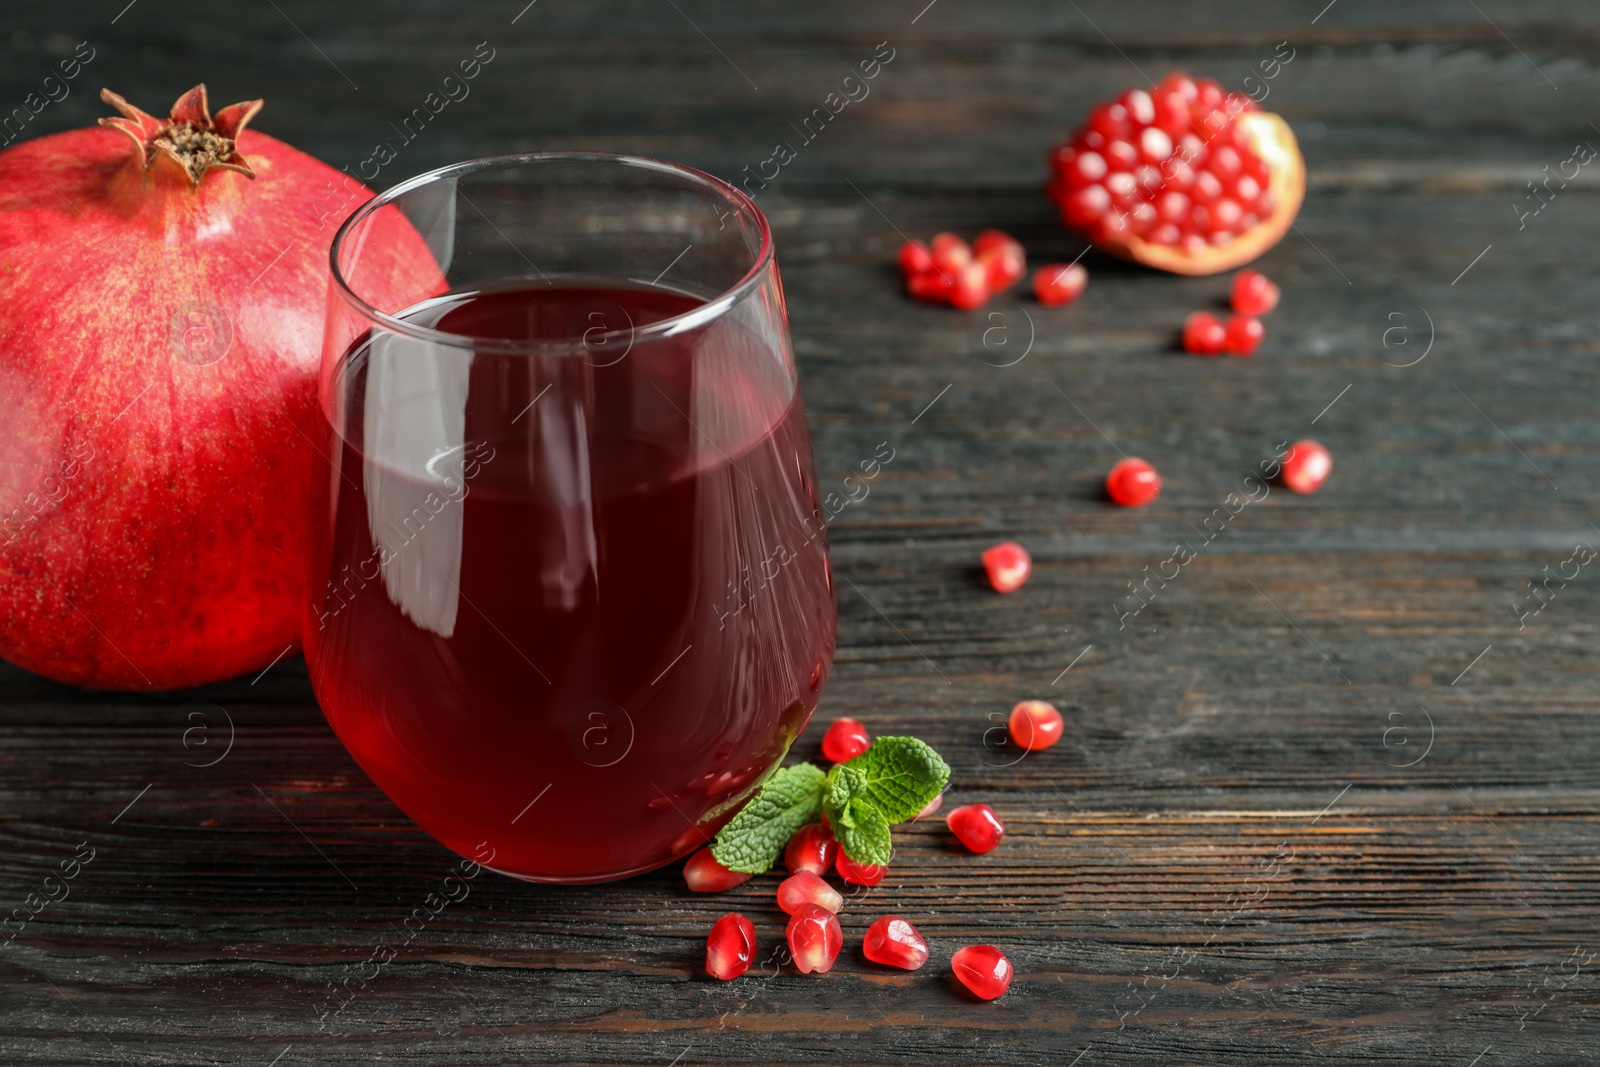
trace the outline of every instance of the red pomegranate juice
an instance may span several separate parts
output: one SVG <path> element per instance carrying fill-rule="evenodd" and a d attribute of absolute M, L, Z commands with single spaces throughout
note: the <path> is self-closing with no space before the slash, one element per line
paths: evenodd
<path fill-rule="evenodd" d="M 386 333 L 357 340 L 324 390 L 329 419 L 329 513 L 320 536 L 304 632 L 313 683 L 328 721 L 365 771 L 420 826 L 452 849 L 505 873 L 538 880 L 598 881 L 642 871 L 699 848 L 784 753 L 811 713 L 831 663 L 836 619 L 807 431 L 785 350 L 734 320 L 633 343 L 628 330 L 693 310 L 700 300 L 656 289 L 518 283 L 432 299 L 398 317 L 451 334 L 516 341 L 591 336 L 589 349 L 557 356 L 459 352 Z"/>

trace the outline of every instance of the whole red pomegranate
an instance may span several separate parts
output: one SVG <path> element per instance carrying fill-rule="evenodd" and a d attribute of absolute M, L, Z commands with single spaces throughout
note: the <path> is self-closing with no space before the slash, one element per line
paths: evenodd
<path fill-rule="evenodd" d="M 166 119 L 152 117 L 107 90 L 101 96 L 123 114 L 101 125 L 35 139 L 0 153 L 0 556 L 0 655 L 34 672 L 65 682 L 115 689 L 171 688 L 207 682 L 264 666 L 298 640 L 314 477 L 327 472 L 311 441 L 322 439 L 317 390 L 330 241 L 340 221 L 370 193 L 346 175 L 271 137 L 244 128 L 263 106 L 258 99 L 210 113 L 203 84 L 181 96 Z M 395 247 L 396 266 L 437 271 L 419 239 Z"/>

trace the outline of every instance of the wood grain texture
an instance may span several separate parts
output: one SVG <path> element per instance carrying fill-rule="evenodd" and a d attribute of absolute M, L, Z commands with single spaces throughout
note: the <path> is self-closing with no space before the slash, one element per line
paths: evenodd
<path fill-rule="evenodd" d="M 128 10 L 7 11 L 0 99 L 20 101 L 79 39 L 99 49 L 73 94 L 37 117 L 40 133 L 92 122 L 101 83 L 157 109 L 202 76 L 218 101 L 265 96 L 261 128 L 340 165 L 357 163 L 480 40 L 497 50 L 467 99 L 445 111 L 374 184 L 469 156 L 563 145 L 657 153 L 737 178 L 883 39 L 898 49 L 866 100 L 849 107 L 760 197 L 775 226 L 820 473 L 829 487 L 887 439 L 897 458 L 831 529 L 841 617 L 836 672 L 797 753 L 814 758 L 823 723 L 840 713 L 929 739 L 953 764 L 952 802 L 988 799 L 1007 819 L 1007 842 L 983 858 L 959 854 L 937 820 L 907 829 L 887 882 L 846 903 L 847 944 L 886 911 L 912 917 L 935 947 L 924 973 L 882 974 L 849 947 L 831 976 L 801 976 L 770 964 L 727 986 L 700 973 L 705 929 L 731 908 L 753 916 L 766 958 L 782 931 L 767 879 L 712 899 L 690 895 L 673 869 L 607 887 L 536 888 L 485 875 L 413 934 L 402 927 L 456 865 L 373 787 L 322 723 L 299 660 L 199 691 L 127 698 L 67 689 L 0 666 L 0 913 L 19 905 L 86 841 L 95 859 L 0 952 L 0 1061 L 10 1064 L 727 1063 L 1172 1064 L 1592 1062 L 1600 1018 L 1599 580 L 1590 567 L 1520 626 L 1528 583 L 1595 530 L 1598 179 L 1587 172 L 1521 231 L 1511 202 L 1593 130 L 1600 13 L 1580 2 L 1376 5 L 1311 3 L 1082 5 L 627 3 L 353 6 L 243 4 L 220 19 L 189 0 L 144 0 Z M 1043 152 L 1098 97 L 1176 65 L 1234 82 L 1283 39 L 1298 49 L 1269 100 L 1301 130 L 1313 186 L 1296 231 L 1261 264 L 1286 290 L 1255 360 L 1188 360 L 1173 345 L 1184 315 L 1222 300 L 1225 280 L 1164 278 L 1091 254 L 1089 295 L 1067 310 L 1004 297 L 973 316 L 907 303 L 891 263 L 900 235 L 1006 227 L 1041 261 L 1078 255 L 1040 194 Z M 1275 489 L 1207 539 L 1197 530 L 1278 443 L 1314 433 L 1338 464 L 1325 491 L 1305 500 Z M 991 1005 L 969 1000 L 948 979 L 949 953 L 975 940 L 1000 944 L 1019 965 L 1013 992 Z M 1069 721 L 1066 743 L 1020 760 L 991 731 L 1022 696 L 1054 698 Z M 1152 459 L 1167 481 L 1158 506 L 1132 513 L 1104 506 L 1098 484 L 1120 451 Z M 976 555 L 1000 538 L 1023 540 L 1037 560 L 1031 584 L 1005 599 L 981 586 Z M 1128 593 L 1182 541 L 1198 554 L 1134 616 Z M 336 1015 L 327 990 L 356 972 L 368 979 Z M 392 963 L 362 969 L 380 944 L 396 948 Z"/>

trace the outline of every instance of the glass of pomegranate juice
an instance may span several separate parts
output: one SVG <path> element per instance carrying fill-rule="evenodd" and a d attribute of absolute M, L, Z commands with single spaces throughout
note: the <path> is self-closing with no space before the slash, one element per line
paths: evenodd
<path fill-rule="evenodd" d="M 836 615 L 813 464 L 768 221 L 740 190 L 694 170 L 649 159 L 592 153 L 542 153 L 470 161 L 411 179 L 359 208 L 335 237 L 321 384 L 326 479 L 303 628 L 312 683 L 329 723 L 360 766 L 409 817 L 446 846 L 499 872 L 538 882 L 595 882 L 646 871 L 700 847 L 778 764 L 814 709 L 832 660 Z"/>

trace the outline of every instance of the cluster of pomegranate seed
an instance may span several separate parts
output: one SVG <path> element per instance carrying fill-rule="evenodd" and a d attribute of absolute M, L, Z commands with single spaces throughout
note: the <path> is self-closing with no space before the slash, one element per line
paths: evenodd
<path fill-rule="evenodd" d="M 1331 455 L 1325 447 L 1315 440 L 1304 439 L 1294 443 L 1289 454 L 1283 459 L 1280 477 L 1283 485 L 1298 494 L 1310 494 L 1316 492 L 1326 480 L 1332 469 Z"/>
<path fill-rule="evenodd" d="M 798 972 L 805 974 L 829 972 L 843 949 L 844 937 L 838 916 L 846 897 L 824 879 L 830 868 L 847 884 L 875 887 L 884 880 L 888 867 L 856 863 L 843 852 L 825 819 L 799 828 L 785 845 L 784 860 L 790 873 L 776 888 L 776 903 L 789 916 L 784 935 Z M 755 929 L 749 918 L 735 911 L 719 918 L 707 934 L 705 971 L 713 977 L 727 982 L 746 974 L 758 951 Z M 927 941 L 910 921 L 896 915 L 883 915 L 863 934 L 862 953 L 869 962 L 910 971 L 922 968 L 930 958 Z M 956 978 L 979 998 L 994 1000 L 1008 989 L 1013 969 L 1009 961 L 992 946 L 974 945 L 957 950 L 951 961 Z M 973 852 L 990 852 L 1005 834 L 1003 825 L 988 804 L 974 804 L 951 811 L 947 821 L 954 834 Z M 1054 743 L 1061 733 L 1061 717 L 1052 706 L 1035 700 L 1017 705 L 1010 727 L 1020 738 L 1027 729 L 1028 747 L 1042 748 Z M 715 860 L 708 846 L 695 854 L 684 867 L 685 880 L 694 892 L 713 892 L 734 887 L 752 876 L 730 871 Z M 857 756 L 872 743 L 863 724 L 853 719 L 838 719 L 830 726 L 824 750 Z M 917 816 L 919 820 L 939 810 L 943 795 L 934 797 Z"/>
<path fill-rule="evenodd" d="M 910 295 L 922 302 L 948 304 L 961 310 L 973 310 L 984 305 L 990 296 L 1008 289 L 1025 275 L 1026 257 L 1022 244 L 1001 230 L 989 229 L 982 231 L 970 246 L 956 234 L 945 232 L 936 235 L 930 244 L 908 239 L 899 250 L 898 261 Z M 1040 302 L 1048 306 L 1061 306 L 1078 299 L 1087 285 L 1087 270 L 1074 263 L 1042 265 L 1033 275 L 1033 289 Z"/>
<path fill-rule="evenodd" d="M 1259 318 L 1276 308 L 1280 294 L 1279 287 L 1259 271 L 1245 270 L 1236 275 L 1231 286 L 1230 301 L 1234 311 L 1225 324 L 1210 312 L 1200 311 L 1192 313 L 1185 322 L 1182 338 L 1184 350 L 1192 354 L 1210 356 L 1226 353 L 1241 357 L 1252 356 L 1264 337 L 1264 326 Z"/>
<path fill-rule="evenodd" d="M 945 303 L 962 310 L 972 310 L 982 306 L 990 296 L 1010 287 L 1025 274 L 1026 258 L 1021 244 L 1003 231 L 988 229 L 979 234 L 971 246 L 955 234 L 946 232 L 936 235 L 930 245 L 910 239 L 901 247 L 898 258 L 910 295 L 924 302 Z"/>
<path fill-rule="evenodd" d="M 1099 244 L 1123 242 L 1130 237 L 1200 255 L 1208 247 L 1224 246 L 1275 212 L 1268 190 L 1271 170 L 1234 119 L 1243 112 L 1259 110 L 1254 100 L 1237 93 L 1225 93 L 1216 82 L 1173 72 L 1150 91 L 1136 88 L 1094 108 L 1085 126 L 1069 141 L 1057 146 L 1049 159 L 1055 176 L 1048 190 L 1067 224 Z"/>
<path fill-rule="evenodd" d="M 1161 478 L 1152 465 L 1140 458 L 1130 457 L 1121 460 L 1113 466 L 1106 479 L 1106 491 L 1111 501 L 1122 507 L 1143 507 L 1155 501 L 1161 492 Z"/>
<path fill-rule="evenodd" d="M 984 551 L 981 559 L 991 587 L 1001 593 L 1010 593 L 1021 587 L 1030 576 L 1032 563 L 1029 553 L 1018 542 L 1006 541 L 995 545 Z"/>
<path fill-rule="evenodd" d="M 790 917 L 784 934 L 799 973 L 824 973 L 832 969 L 843 946 L 843 932 L 837 916 L 845 897 L 821 878 L 826 859 L 833 858 L 844 881 L 869 886 L 880 884 L 888 868 L 858 864 L 846 857 L 824 823 L 807 824 L 790 839 L 784 856 L 793 873 L 778 886 L 777 903 Z M 726 982 L 746 974 L 757 952 L 754 924 L 741 913 L 730 913 L 720 918 L 707 934 L 706 973 Z M 907 970 L 919 970 L 929 959 L 928 943 L 911 923 L 896 915 L 883 915 L 863 935 L 862 954 L 871 962 Z M 957 951 L 952 964 L 957 978 L 977 996 L 991 1000 L 1005 992 L 1010 982 L 1011 964 L 991 946 L 970 946 Z M 987 851 L 996 845 L 1004 830 L 987 805 L 975 805 L 952 812 L 952 827 L 968 825 L 967 811 L 981 809 L 989 814 L 972 839 L 963 838 L 974 851 Z M 690 869 L 714 868 L 737 879 L 729 887 L 750 877 L 733 875 L 711 858 L 708 849 L 696 854 L 684 871 L 691 887 L 704 892 L 690 875 Z M 957 835 L 974 832 L 963 828 Z"/>
<path fill-rule="evenodd" d="M 786 938 L 796 966 L 801 973 L 825 973 L 831 969 L 843 947 L 843 932 L 836 915 L 823 907 L 806 903 L 793 912 L 786 927 Z M 873 963 L 909 971 L 919 970 L 930 958 L 926 940 L 911 923 L 895 915 L 883 915 L 870 926 L 863 937 L 862 952 Z M 728 913 L 714 924 L 707 938 L 706 971 L 723 982 L 738 978 L 748 971 L 758 949 L 752 921 L 740 913 Z M 957 950 L 952 957 L 952 971 L 964 987 L 983 1000 L 994 1000 L 1008 991 L 1015 971 L 1008 958 L 993 945 L 970 945 Z"/>

